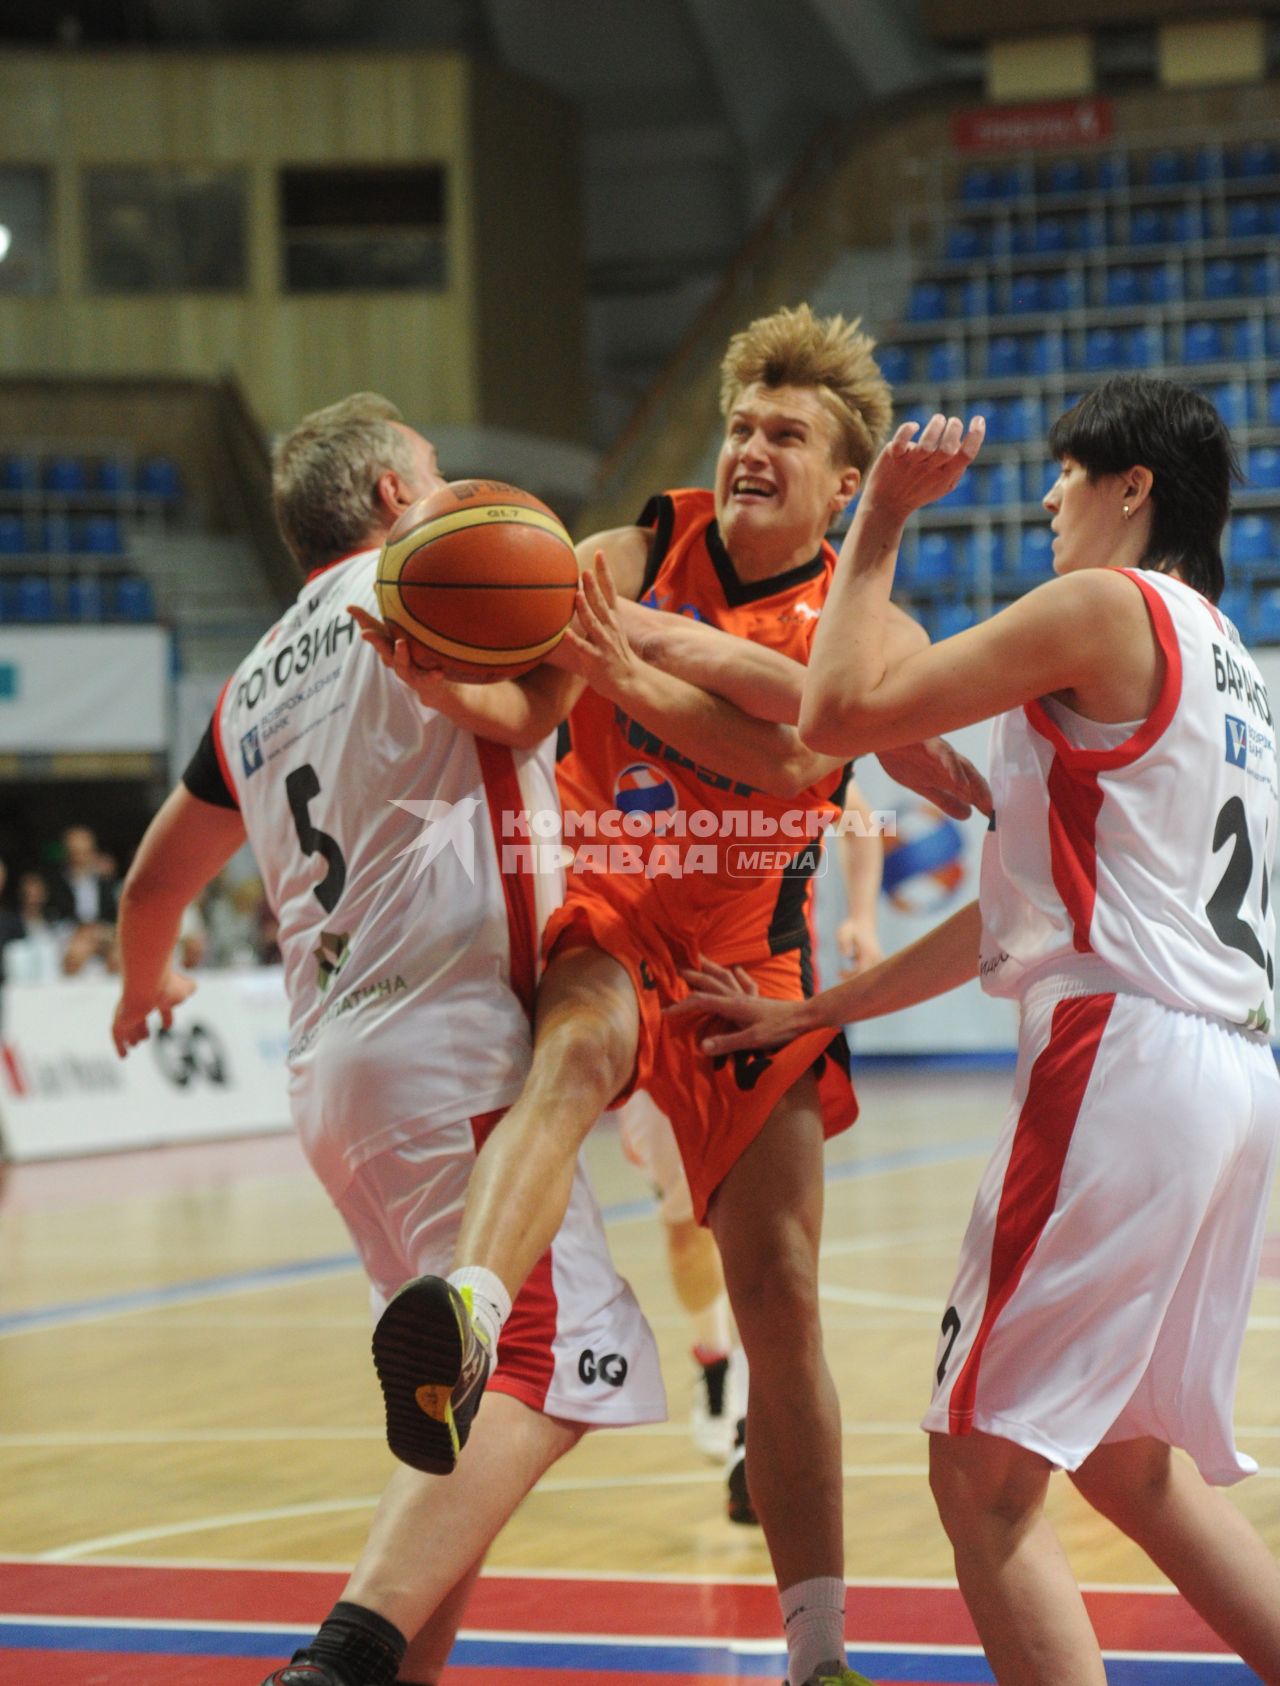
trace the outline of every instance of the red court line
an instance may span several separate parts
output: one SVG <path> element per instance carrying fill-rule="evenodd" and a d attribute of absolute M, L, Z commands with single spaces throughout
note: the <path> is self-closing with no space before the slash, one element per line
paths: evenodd
<path fill-rule="evenodd" d="M 68 1616 L 280 1624 L 313 1627 L 338 1597 L 345 1579 L 341 1572 L 102 1564 L 0 1563 L 0 1612 L 18 1616 Z M 751 1584 L 509 1577 L 497 1573 L 481 1577 L 464 1621 L 465 1630 L 546 1634 L 576 1633 L 660 1637 L 776 1639 L 780 1631 L 776 1595 L 770 1586 Z M 852 1643 L 975 1646 L 976 1636 L 957 1588 L 853 1585 L 848 1594 L 848 1629 Z M 1091 1591 L 1084 1596 L 1103 1649 L 1223 1654 L 1226 1648 L 1181 1598 L 1156 1590 Z"/>

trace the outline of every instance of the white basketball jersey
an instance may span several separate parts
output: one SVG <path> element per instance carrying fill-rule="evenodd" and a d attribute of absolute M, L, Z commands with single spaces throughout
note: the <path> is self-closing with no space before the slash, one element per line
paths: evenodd
<path fill-rule="evenodd" d="M 529 1061 L 531 1009 L 541 927 L 563 889 L 549 826 L 558 815 L 553 736 L 529 753 L 479 740 L 418 700 L 363 643 L 346 606 L 352 602 L 376 614 L 374 551 L 337 563 L 307 583 L 297 601 L 236 670 L 219 701 L 214 730 L 224 777 L 237 799 L 276 916 L 290 1010 L 290 1093 L 308 1155 L 331 1191 L 344 1184 L 351 1168 L 414 1125 L 457 1120 L 510 1104 L 518 1095 Z M 530 850 L 521 817 L 536 812 L 541 850 Z"/>
<path fill-rule="evenodd" d="M 1007 713 L 994 722 L 991 745 L 991 776 L 996 818 L 985 842 L 981 879 L 983 987 L 993 995 L 1019 997 L 1032 981 L 1095 957 L 1138 989 L 1168 1004 L 1262 1031 L 1272 1019 L 1275 924 L 1269 883 L 1277 831 L 1277 753 L 1266 687 L 1231 623 L 1189 586 L 1159 573 L 1126 570 L 1143 592 L 1166 667 L 1160 695 L 1147 720 L 1109 731 L 1045 700 Z"/>

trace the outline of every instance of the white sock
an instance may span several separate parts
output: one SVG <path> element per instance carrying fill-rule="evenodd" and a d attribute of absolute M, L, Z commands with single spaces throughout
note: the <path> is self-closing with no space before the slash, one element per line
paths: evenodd
<path fill-rule="evenodd" d="M 496 1353 L 500 1332 L 511 1311 L 511 1299 L 503 1282 L 495 1273 L 482 1267 L 465 1267 L 452 1272 L 446 1280 L 460 1291 L 469 1288 L 473 1322 L 492 1355 Z"/>
<path fill-rule="evenodd" d="M 790 1686 L 803 1686 L 821 1665 L 837 1662 L 844 1666 L 845 1651 L 844 1642 L 845 1584 L 841 1578 L 823 1577 L 797 1583 L 779 1594 L 787 1643 Z"/>
<path fill-rule="evenodd" d="M 731 1348 L 729 1359 L 728 1393 L 732 1408 L 737 1418 L 746 1417 L 749 1387 L 749 1369 L 745 1352 L 740 1345 L 735 1345 Z"/>

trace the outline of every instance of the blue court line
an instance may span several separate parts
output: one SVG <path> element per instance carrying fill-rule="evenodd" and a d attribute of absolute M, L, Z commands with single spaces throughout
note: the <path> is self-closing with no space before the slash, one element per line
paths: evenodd
<path fill-rule="evenodd" d="M 230 1293 L 265 1289 L 293 1282 L 317 1279 L 360 1267 L 358 1258 L 353 1252 L 288 1263 L 258 1270 L 235 1273 L 42 1308 L 0 1314 L 0 1335 L 49 1329 L 78 1321 L 193 1303 Z M 917 1147 L 827 1166 L 826 1181 L 837 1182 L 906 1169 L 943 1164 L 991 1151 L 992 1137 L 933 1147 Z M 656 1200 L 649 1198 L 617 1203 L 602 1209 L 605 1222 L 623 1222 L 653 1215 L 658 1210 Z"/>
<path fill-rule="evenodd" d="M 659 1673 L 777 1679 L 786 1662 L 783 1648 L 741 1650 L 723 1642 L 695 1644 L 656 1640 L 505 1636 L 493 1634 L 460 1637 L 449 1660 L 453 1666 L 484 1668 L 545 1668 L 590 1676 Z M 310 1630 L 185 1628 L 180 1626 L 78 1625 L 0 1620 L 0 1650 L 246 1658 L 269 1662 L 281 1659 L 310 1638 Z M 991 1686 L 993 1677 L 983 1657 L 971 1649 L 885 1650 L 856 1646 L 851 1661 L 880 1682 L 948 1682 L 950 1686 Z M 1108 1686 L 1259 1686 L 1256 1677 L 1234 1658 L 1140 1655 L 1107 1658 Z"/>

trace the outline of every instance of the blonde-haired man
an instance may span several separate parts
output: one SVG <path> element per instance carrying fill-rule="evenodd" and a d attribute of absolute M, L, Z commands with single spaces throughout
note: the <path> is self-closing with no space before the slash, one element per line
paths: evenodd
<path fill-rule="evenodd" d="M 822 1032 L 762 1060 L 713 1062 L 662 1011 L 688 991 L 682 972 L 709 962 L 739 969 L 762 993 L 797 998 L 812 990 L 806 910 L 824 826 L 844 764 L 803 747 L 793 724 L 802 674 L 836 557 L 824 535 L 854 494 L 890 422 L 890 395 L 856 323 L 818 319 L 805 307 L 762 319 L 733 340 L 725 361 L 726 428 L 713 491 L 670 491 L 651 500 L 636 525 L 596 534 L 578 547 L 585 570 L 579 634 L 567 637 L 562 658 L 591 683 L 571 713 L 572 750 L 559 766 L 567 835 L 580 843 L 564 904 L 547 922 L 534 1058 L 525 1089 L 478 1157 L 448 1283 L 425 1277 L 391 1303 L 374 1338 L 395 1452 L 420 1468 L 449 1470 L 468 1429 L 507 1307 L 561 1218 L 575 1152 L 600 1111 L 644 1087 L 673 1122 L 698 1218 L 713 1229 L 752 1376 L 747 1433 L 749 1485 L 781 1590 L 792 1686 L 861 1681 L 845 1666 L 840 1409 L 822 1351 L 816 1298 L 825 1137 L 856 1117 L 843 1036 Z M 640 642 L 652 638 L 673 670 L 726 661 L 752 674 L 752 714 L 637 655 L 612 618 L 615 603 Z M 922 755 L 925 782 L 965 786 L 970 774 L 935 747 Z M 891 640 L 905 651 L 928 641 L 918 627 L 894 610 Z"/>

